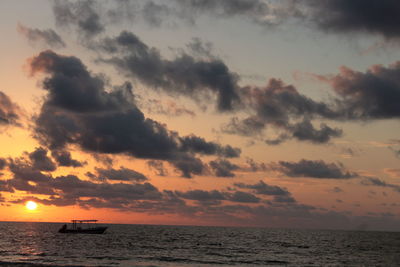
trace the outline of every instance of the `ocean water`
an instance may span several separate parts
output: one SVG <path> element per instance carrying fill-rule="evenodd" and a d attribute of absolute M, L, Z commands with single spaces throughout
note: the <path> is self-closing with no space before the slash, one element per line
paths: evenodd
<path fill-rule="evenodd" d="M 41 264 L 53 266 L 208 266 L 394 266 L 400 266 L 400 233 L 356 231 L 299 230 L 252 228 L 171 226 L 135 225 L 108 225 L 109 229 L 102 235 L 73 235 L 56 233 L 62 224 L 50 223 L 28 223 L 0 222 L 0 266 L 8 265 L 21 266 L 37 266 Z"/>

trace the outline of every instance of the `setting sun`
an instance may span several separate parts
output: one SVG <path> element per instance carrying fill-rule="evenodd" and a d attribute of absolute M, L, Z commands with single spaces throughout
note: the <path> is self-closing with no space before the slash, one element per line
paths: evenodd
<path fill-rule="evenodd" d="M 38 205 L 33 201 L 28 201 L 25 206 L 27 206 L 25 207 L 29 210 L 36 210 Z"/>

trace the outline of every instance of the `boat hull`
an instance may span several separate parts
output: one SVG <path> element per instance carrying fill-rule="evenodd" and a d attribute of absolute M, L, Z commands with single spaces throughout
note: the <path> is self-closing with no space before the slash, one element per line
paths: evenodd
<path fill-rule="evenodd" d="M 106 231 L 107 227 L 95 227 L 97 228 L 83 229 L 61 229 L 60 228 L 59 233 L 72 234 L 102 234 Z"/>

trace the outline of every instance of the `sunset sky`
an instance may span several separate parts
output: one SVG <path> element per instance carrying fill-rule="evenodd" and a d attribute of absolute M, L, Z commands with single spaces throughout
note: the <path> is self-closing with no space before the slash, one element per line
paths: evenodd
<path fill-rule="evenodd" d="M 214 0 L 28 1 L 2 0 L 0 4 L 1 55 L 0 70 L 0 221 L 47 221 L 62 222 L 74 219 L 97 219 L 107 223 L 125 223 L 320 228 L 339 229 L 400 230 L 400 60 L 400 2 L 395 0 Z M 35 201 L 39 206 L 31 211 L 25 207 L 26 201 Z"/>

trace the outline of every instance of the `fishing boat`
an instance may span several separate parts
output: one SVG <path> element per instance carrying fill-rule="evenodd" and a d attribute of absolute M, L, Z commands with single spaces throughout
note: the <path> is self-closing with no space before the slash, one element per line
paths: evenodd
<path fill-rule="evenodd" d="M 65 224 L 60 228 L 58 232 L 61 233 L 65 233 L 76 234 L 80 233 L 85 234 L 103 234 L 108 227 L 100 226 L 96 225 L 98 220 L 71 220 L 72 224 L 72 228 L 68 228 L 66 224 Z"/>

